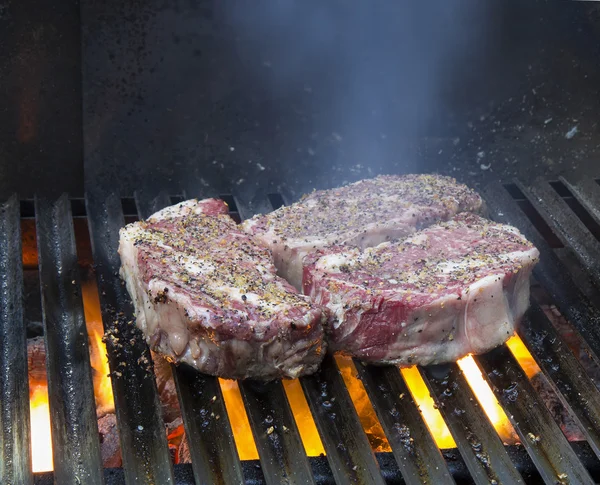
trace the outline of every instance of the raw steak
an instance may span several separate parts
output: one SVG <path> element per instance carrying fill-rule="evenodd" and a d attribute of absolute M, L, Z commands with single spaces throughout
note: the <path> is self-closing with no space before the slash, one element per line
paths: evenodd
<path fill-rule="evenodd" d="M 446 222 L 437 224 L 397 242 L 387 243 L 363 250 L 334 247 L 305 257 L 304 291 L 316 303 L 327 307 L 332 313 L 329 343 L 332 350 L 345 352 L 366 362 L 423 365 L 455 361 L 469 353 L 483 353 L 501 344 L 510 337 L 529 304 L 529 277 L 540 253 L 515 228 L 486 220 L 475 214 L 463 213 Z"/>
<path fill-rule="evenodd" d="M 302 286 L 302 260 L 307 253 L 332 245 L 344 244 L 362 248 L 374 246 L 382 242 L 406 236 L 419 229 L 450 218 L 458 212 L 467 211 L 478 211 L 483 203 L 479 195 L 464 185 L 457 183 L 453 178 L 436 175 L 417 175 L 391 176 L 387 175 L 361 181 L 341 188 L 314 192 L 304 197 L 298 202 L 265 215 L 260 215 L 246 221 L 241 226 L 248 232 L 254 235 L 273 252 L 278 273 L 298 289 Z"/>
<path fill-rule="evenodd" d="M 270 252 L 254 242 L 250 236 L 243 232 L 227 214 L 227 204 L 215 198 L 201 201 L 191 200 L 165 209 L 151 216 L 147 221 L 130 224 L 121 230 L 119 251 L 122 261 L 121 274 L 135 305 L 137 325 L 143 332 L 151 348 L 178 362 L 184 362 L 205 373 L 227 378 L 251 378 L 272 379 L 282 377 L 293 378 L 316 371 L 325 353 L 322 324 L 325 318 L 322 310 L 277 275 Z"/>

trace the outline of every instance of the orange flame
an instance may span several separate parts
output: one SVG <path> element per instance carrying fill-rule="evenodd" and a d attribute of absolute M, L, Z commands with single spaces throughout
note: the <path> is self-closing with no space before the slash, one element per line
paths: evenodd
<path fill-rule="evenodd" d="M 31 442 L 32 452 L 32 466 L 33 472 L 43 472 L 53 470 L 53 462 L 50 417 L 48 394 L 47 386 L 42 385 L 37 385 L 30 393 Z"/>
<path fill-rule="evenodd" d="M 86 324 L 90 340 L 90 351 L 97 411 L 103 415 L 114 410 L 114 405 L 111 382 L 108 376 L 109 370 L 106 358 L 106 349 L 102 339 L 102 324 L 99 301 L 95 282 L 91 281 L 82 285 L 82 291 Z M 32 459 L 33 472 L 53 471 L 50 419 L 47 384 L 31 383 L 30 404 Z"/>
<path fill-rule="evenodd" d="M 223 379 L 219 379 L 220 384 L 227 412 L 229 417 L 236 446 L 241 460 L 254 460 L 258 459 L 258 452 L 254 440 L 237 381 Z"/>
<path fill-rule="evenodd" d="M 414 400 L 417 404 L 430 431 L 431 432 L 438 447 L 442 449 L 452 448 L 456 447 L 455 442 L 439 411 L 436 407 L 428 388 L 416 366 L 406 368 L 402 368 L 401 373 L 409 388 L 411 394 Z"/>
<path fill-rule="evenodd" d="M 472 389 L 482 408 L 498 433 L 503 442 L 510 443 L 514 443 L 518 440 L 517 436 L 504 411 L 498 402 L 492 390 L 482 374 L 473 357 L 469 355 L 458 361 L 458 364 L 464 375 L 469 385 Z"/>
<path fill-rule="evenodd" d="M 100 304 L 97 287 L 95 280 L 93 278 L 82 284 L 82 293 L 84 310 L 86 325 L 89 337 L 91 364 L 93 371 L 94 392 L 96 400 L 96 405 L 98 414 L 103 415 L 107 413 L 114 412 L 114 401 L 111 382 L 109 375 L 110 371 L 106 355 L 106 348 L 104 342 L 102 341 L 103 329 Z"/>
<path fill-rule="evenodd" d="M 335 359 L 355 407 L 364 430 L 374 451 L 381 452 L 386 452 L 391 451 L 390 445 L 378 420 L 369 398 L 362 382 L 358 377 L 357 371 L 350 357 L 336 354 Z"/>
<path fill-rule="evenodd" d="M 322 443 L 301 386 L 299 380 L 284 380 L 283 382 L 286 394 L 296 422 L 299 429 L 299 433 L 301 437 L 305 450 L 308 456 L 318 456 L 326 453 Z"/>
<path fill-rule="evenodd" d="M 535 360 L 519 336 L 515 335 L 505 343 L 528 377 L 531 378 L 536 375 L 541 371 Z"/>

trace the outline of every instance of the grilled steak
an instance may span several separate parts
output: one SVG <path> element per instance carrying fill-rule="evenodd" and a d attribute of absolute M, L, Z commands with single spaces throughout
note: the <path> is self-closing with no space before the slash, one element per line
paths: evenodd
<path fill-rule="evenodd" d="M 474 214 L 462 213 L 447 222 L 437 224 L 397 242 L 389 242 L 363 251 L 341 247 L 332 247 L 305 257 L 304 290 L 316 304 L 325 305 L 334 316 L 330 330 L 329 346 L 371 363 L 418 364 L 424 365 L 454 361 L 470 353 L 483 353 L 501 344 L 510 337 L 529 304 L 529 277 L 540 253 L 515 228 L 491 222 Z"/>
<path fill-rule="evenodd" d="M 158 212 L 146 221 L 130 224 L 121 230 L 119 251 L 122 261 L 121 274 L 135 305 L 137 325 L 143 332 L 150 347 L 177 362 L 184 362 L 205 373 L 227 378 L 255 378 L 270 379 L 282 377 L 293 378 L 316 371 L 325 353 L 323 338 L 324 312 L 277 275 L 271 253 L 253 241 L 249 235 L 243 232 L 227 214 L 227 204 L 215 198 L 202 201 L 190 200 Z"/>
<path fill-rule="evenodd" d="M 344 244 L 362 248 L 374 246 L 382 242 L 408 235 L 419 229 L 450 218 L 456 213 L 466 211 L 478 211 L 483 203 L 478 194 L 449 177 L 434 175 L 406 175 L 402 176 L 379 176 L 336 189 L 314 192 L 306 196 L 299 202 L 265 215 L 260 215 L 246 221 L 242 225 L 245 231 L 256 236 L 264 245 L 272 250 L 279 274 L 297 288 L 302 288 L 302 261 L 305 255 L 315 250 L 332 245 Z"/>

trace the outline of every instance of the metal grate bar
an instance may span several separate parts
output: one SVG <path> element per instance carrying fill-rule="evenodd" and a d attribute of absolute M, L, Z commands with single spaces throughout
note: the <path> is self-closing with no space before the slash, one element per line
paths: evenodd
<path fill-rule="evenodd" d="M 337 484 L 348 484 L 355 483 L 384 485 L 384 481 L 367 437 L 362 426 L 342 377 L 333 357 L 329 353 L 325 358 L 320 369 L 316 374 L 300 378 L 302 386 L 325 449 L 327 457 Z"/>
<path fill-rule="evenodd" d="M 263 471 L 267 484 L 306 483 L 315 483 L 305 451 L 282 383 L 278 381 L 264 383 L 248 380 L 239 382 L 240 391 L 242 395 L 258 451 Z M 237 198 L 234 198 L 239 213 L 242 220 L 251 217 L 255 213 L 253 209 L 261 204 L 246 205 Z"/>
<path fill-rule="evenodd" d="M 264 197 L 260 194 L 256 196 L 255 195 L 245 196 L 245 194 L 234 193 L 233 198 L 237 206 L 238 211 L 242 220 L 250 218 L 257 214 L 264 214 L 272 211 L 273 207 L 269 199 L 265 193 Z"/>
<path fill-rule="evenodd" d="M 138 215 L 140 219 L 146 219 L 163 208 L 172 205 L 170 197 L 166 191 L 162 191 L 154 197 L 145 191 L 136 191 L 134 194 L 134 198 L 136 205 Z"/>
<path fill-rule="evenodd" d="M 181 366 L 174 370 L 174 377 L 178 392 L 194 474 L 197 483 L 236 484 L 244 482 L 242 468 L 233 436 L 220 385 L 216 377 L 204 375 L 186 366 Z"/>
<path fill-rule="evenodd" d="M 575 183 L 564 177 L 559 177 L 560 181 L 568 188 L 575 198 L 589 213 L 596 222 L 596 223 L 600 224 L 600 187 L 593 178 L 588 178 L 580 180 Z"/>
<path fill-rule="evenodd" d="M 588 472 L 573 450 L 547 408 L 507 347 L 504 345 L 486 354 L 475 358 L 484 370 L 500 403 L 505 410 L 512 424 L 544 480 L 546 484 L 569 483 L 594 484 Z"/>
<path fill-rule="evenodd" d="M 46 358 L 54 463 L 54 475 L 57 483 L 72 484 L 86 483 L 95 484 L 103 483 L 102 467 L 87 334 L 81 295 L 80 279 L 70 201 L 65 193 L 55 202 L 37 199 L 35 204 Z"/>
<path fill-rule="evenodd" d="M 457 364 L 419 369 L 438 404 L 438 408 L 451 432 L 475 483 L 488 485 L 492 483 L 504 484 L 523 483 L 522 478 L 509 457 L 503 444 L 476 398 Z"/>
<path fill-rule="evenodd" d="M 454 483 L 446 462 L 429 431 L 421 413 L 398 369 L 391 366 L 382 367 L 366 366 L 355 360 L 355 365 L 390 444 L 395 458 L 404 480 L 407 485 L 427 484 L 435 485 L 443 483 L 448 484 Z"/>
<path fill-rule="evenodd" d="M 572 248 L 580 262 L 588 271 L 597 287 L 600 288 L 600 245 L 583 223 L 573 212 L 557 192 L 553 190 L 547 182 L 539 180 L 530 188 L 532 197 L 522 185 L 518 186 L 548 224 L 566 245 Z"/>
<path fill-rule="evenodd" d="M 125 225 L 120 198 L 115 195 L 107 197 L 88 193 L 86 202 L 93 256 L 96 268 L 107 348 L 125 475 L 127 484 L 173 484 L 173 473 L 155 380 L 150 353 L 140 333 L 132 323 L 133 309 L 127 293 L 118 276 L 120 261 L 118 253 L 119 229 Z"/>
<path fill-rule="evenodd" d="M 262 468 L 267 485 L 286 484 L 315 484 L 312 473 L 288 400 L 281 382 L 275 381 L 267 383 L 245 380 L 238 383 L 246 409 L 259 455 Z"/>
<path fill-rule="evenodd" d="M 534 276 L 545 288 L 549 292 L 560 311 L 577 329 L 595 355 L 596 361 L 600 355 L 600 312 L 593 306 L 585 295 L 580 291 L 567 270 L 544 239 L 538 232 L 505 189 L 499 184 L 491 184 L 484 192 L 487 204 L 490 209 L 491 218 L 499 222 L 510 224 L 518 228 L 540 251 L 540 261 L 533 269 Z"/>
<path fill-rule="evenodd" d="M 0 484 L 33 484 L 33 477 L 31 469 L 30 440 L 29 389 L 27 375 L 27 349 L 26 334 L 23 318 L 23 305 L 22 301 L 23 283 L 21 238 L 18 200 L 15 195 L 0 207 Z"/>
<path fill-rule="evenodd" d="M 172 366 L 173 376 L 176 384 L 190 452 L 194 474 L 197 483 L 224 484 L 236 484 L 244 482 L 243 473 L 221 389 L 217 378 L 203 374 L 185 366 Z M 172 204 L 166 192 L 159 194 L 156 198 L 152 198 L 143 193 L 136 193 L 136 201 L 140 217 L 145 219 L 157 211 Z"/>
<path fill-rule="evenodd" d="M 571 409 L 594 452 L 600 457 L 600 392 L 577 359 L 569 349 L 539 306 L 532 302 L 532 307 L 529 311 L 525 320 L 519 328 L 519 334 L 526 343 L 537 363 L 559 392 L 557 393 L 565 405 Z"/>

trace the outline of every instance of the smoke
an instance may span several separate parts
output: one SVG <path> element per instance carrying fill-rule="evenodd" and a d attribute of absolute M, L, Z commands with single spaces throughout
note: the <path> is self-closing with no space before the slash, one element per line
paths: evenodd
<path fill-rule="evenodd" d="M 432 131 L 455 109 L 453 95 L 472 83 L 485 58 L 492 7 L 485 2 L 466 1 L 400 2 L 377 0 L 359 2 L 270 0 L 271 1 L 239 1 L 229 2 L 225 16 L 236 38 L 237 55 L 248 73 L 248 86 L 263 93 L 268 105 L 292 103 L 295 112 L 303 121 L 295 133 L 286 132 L 284 137 L 296 139 L 281 153 L 280 164 L 287 171 L 315 185 L 328 185 L 333 176 L 337 183 L 381 172 L 406 172 L 420 169 L 410 150 L 414 140 Z"/>

